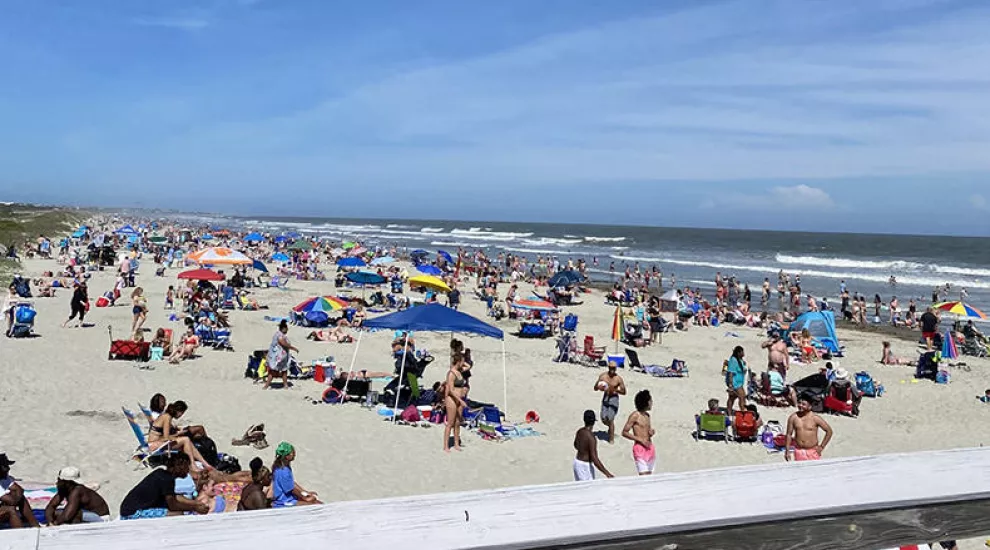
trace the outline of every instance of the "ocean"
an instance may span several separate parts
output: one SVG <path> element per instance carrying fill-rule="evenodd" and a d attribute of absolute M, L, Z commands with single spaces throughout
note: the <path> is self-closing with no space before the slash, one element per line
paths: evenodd
<path fill-rule="evenodd" d="M 208 222 L 274 232 L 295 231 L 308 236 L 362 241 L 372 245 L 394 245 L 408 249 L 447 250 L 482 248 L 490 253 L 506 252 L 529 257 L 553 255 L 561 260 L 584 258 L 589 263 L 591 277 L 604 281 L 610 280 L 609 266 L 613 263 L 617 274 L 638 263 L 643 271 L 658 265 L 667 287 L 673 275 L 679 288 L 685 285 L 711 290 L 716 271 L 748 283 L 758 304 L 763 277 L 768 277 L 775 289 L 779 270 L 801 277 L 802 291 L 817 296 L 838 297 L 840 281 L 845 281 L 850 292 L 865 294 L 869 303 L 877 293 L 886 302 L 895 294 L 905 307 L 909 298 L 929 303 L 934 286 L 952 285 L 947 299 L 958 300 L 963 289 L 968 293 L 967 302 L 990 312 L 990 238 L 702 229 L 599 225 L 489 222 L 331 219 L 275 217 L 265 218 L 211 218 Z M 898 280 L 895 287 L 888 283 L 892 275 Z"/>

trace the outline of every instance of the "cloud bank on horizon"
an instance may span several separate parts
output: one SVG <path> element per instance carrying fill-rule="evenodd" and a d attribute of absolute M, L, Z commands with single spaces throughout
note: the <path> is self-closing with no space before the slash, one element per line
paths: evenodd
<path fill-rule="evenodd" d="M 947 0 L 801 1 L 758 0 L 595 3 L 558 0 L 482 3 L 381 1 L 355 4 L 302 0 L 96 0 L 84 3 L 16 3 L 0 22 L 0 60 L 12 84 L 0 89 L 0 195 L 18 200 L 190 208 L 241 213 L 528 220 L 989 235 L 990 118 L 984 105 L 990 88 L 990 4 Z"/>

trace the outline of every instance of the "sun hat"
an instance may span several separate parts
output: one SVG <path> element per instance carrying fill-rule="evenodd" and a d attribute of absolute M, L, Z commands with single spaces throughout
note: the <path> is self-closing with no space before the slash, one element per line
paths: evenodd
<path fill-rule="evenodd" d="M 77 482 L 81 479 L 81 474 L 79 469 L 75 467 L 70 466 L 62 468 L 58 473 L 57 478 L 58 481 L 72 481 Z"/>
<path fill-rule="evenodd" d="M 835 374 L 835 378 L 838 380 L 848 380 L 849 374 L 844 368 L 840 367 L 836 369 Z"/>

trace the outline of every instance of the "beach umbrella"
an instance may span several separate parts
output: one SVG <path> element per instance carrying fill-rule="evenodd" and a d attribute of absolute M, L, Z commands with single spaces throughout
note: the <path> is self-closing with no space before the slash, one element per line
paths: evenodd
<path fill-rule="evenodd" d="M 293 311 L 300 313 L 307 313 L 315 311 L 326 312 L 337 311 L 349 307 L 346 302 L 338 298 L 330 296 L 315 296 L 305 300 L 293 308 Z"/>
<path fill-rule="evenodd" d="M 426 275 L 438 276 L 443 274 L 443 271 L 439 268 L 433 265 L 426 264 L 416 266 L 417 270 Z"/>
<path fill-rule="evenodd" d="M 211 240 L 213 239 L 213 235 L 208 233 L 203 235 L 202 235 L 201 239 L 204 240 Z"/>
<path fill-rule="evenodd" d="M 256 232 L 252 232 L 245 236 L 243 240 L 246 242 L 260 242 L 264 240 L 264 237 L 260 233 Z"/>
<path fill-rule="evenodd" d="M 612 327 L 612 338 L 615 342 L 615 353 L 617 354 L 618 350 L 618 346 L 624 335 L 624 317 L 621 306 L 616 306 L 616 310 L 614 315 Z"/>
<path fill-rule="evenodd" d="M 224 280 L 224 276 L 216 272 L 209 269 L 202 268 L 202 269 L 189 270 L 179 273 L 177 277 L 180 279 L 184 279 L 202 281 L 220 281 Z"/>
<path fill-rule="evenodd" d="M 533 297 L 526 299 L 517 300 L 512 303 L 513 307 L 542 311 L 553 311 L 558 308 L 548 301 Z"/>
<path fill-rule="evenodd" d="M 934 308 L 957 316 L 958 317 L 972 318 L 986 320 L 987 318 L 986 314 L 974 307 L 959 301 L 955 301 L 951 302 L 946 302 L 935 304 Z"/>
<path fill-rule="evenodd" d="M 395 258 L 388 256 L 376 258 L 371 261 L 371 265 L 376 266 L 380 265 L 393 263 L 395 262 Z"/>
<path fill-rule="evenodd" d="M 227 247 L 211 247 L 188 254 L 188 258 L 198 264 L 221 265 L 252 265 L 255 261 L 253 259 L 240 252 Z"/>
<path fill-rule="evenodd" d="M 425 262 L 425 258 L 429 256 L 429 252 L 425 250 L 418 249 L 411 252 L 410 256 L 414 264 L 419 264 Z"/>
<path fill-rule="evenodd" d="M 584 279 L 579 273 L 573 270 L 566 270 L 558 273 L 551 277 L 548 283 L 550 287 L 567 286 L 580 282 Z"/>
<path fill-rule="evenodd" d="M 289 249 L 294 250 L 301 250 L 308 251 L 313 249 L 312 245 L 309 241 L 303 240 L 297 240 L 290 245 Z"/>
<path fill-rule="evenodd" d="M 268 272 L 268 270 L 264 263 L 263 263 L 259 260 L 254 260 L 252 267 L 256 270 L 266 273 Z"/>
<path fill-rule="evenodd" d="M 272 259 L 272 261 L 279 262 L 288 262 L 290 259 L 290 257 L 284 253 L 280 252 L 273 254 Z"/>
<path fill-rule="evenodd" d="M 149 242 L 155 244 L 163 244 L 167 242 L 167 239 L 163 236 L 156 236 L 158 235 L 147 238 Z"/>
<path fill-rule="evenodd" d="M 941 353 L 942 358 L 949 359 L 954 359 L 958 357 L 958 351 L 950 330 L 946 330 L 943 339 L 943 343 Z"/>
<path fill-rule="evenodd" d="M 301 234 L 297 232 L 288 232 L 284 235 L 290 239 L 294 239 L 293 240 L 301 238 Z"/>
<path fill-rule="evenodd" d="M 350 241 L 346 242 L 344 242 L 341 247 L 345 250 L 349 250 L 354 248 L 358 245 L 354 242 Z"/>
<path fill-rule="evenodd" d="M 409 278 L 408 282 L 411 288 L 414 287 L 423 287 L 440 292 L 450 292 L 451 288 L 440 279 L 434 276 L 423 275 Z"/>
<path fill-rule="evenodd" d="M 349 253 L 354 256 L 358 256 L 363 255 L 367 252 L 367 249 L 363 247 L 359 246 L 351 249 Z"/>
<path fill-rule="evenodd" d="M 290 239 L 288 236 L 284 235 L 280 235 L 275 238 L 275 242 L 278 243 L 288 242 Z"/>
<path fill-rule="evenodd" d="M 347 257 L 341 259 L 337 261 L 337 265 L 341 267 L 364 267 L 367 265 L 364 261 L 359 258 L 353 257 Z"/>
<path fill-rule="evenodd" d="M 354 283 L 364 285 L 377 285 L 385 283 L 386 279 L 377 273 L 365 271 L 360 271 L 358 272 L 349 273 L 344 277 L 348 280 Z"/>
<path fill-rule="evenodd" d="M 447 262 L 451 263 L 455 262 L 454 261 L 452 257 L 451 254 L 443 250 L 438 250 L 437 253 L 440 256 L 444 258 Z"/>

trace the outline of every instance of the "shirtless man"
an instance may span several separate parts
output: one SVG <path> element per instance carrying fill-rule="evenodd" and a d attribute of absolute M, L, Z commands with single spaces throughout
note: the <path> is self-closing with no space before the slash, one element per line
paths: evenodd
<path fill-rule="evenodd" d="M 797 461 L 820 460 L 822 453 L 829 443 L 833 434 L 832 429 L 826 421 L 811 411 L 811 400 L 806 394 L 802 394 L 798 400 L 798 411 L 790 416 L 787 423 L 786 435 L 785 460 L 791 461 L 793 452 L 793 459 Z M 819 443 L 818 432 L 820 428 L 825 434 L 824 440 Z M 796 448 L 792 451 L 792 441 Z"/>
<path fill-rule="evenodd" d="M 10 460 L 5 453 L 0 453 L 0 523 L 8 523 L 11 528 L 32 527 L 40 526 L 33 514 L 23 489 L 10 474 L 10 466 L 16 462 Z"/>
<path fill-rule="evenodd" d="M 786 343 L 781 339 L 779 335 L 775 333 L 770 339 L 762 344 L 762 348 L 768 349 L 768 368 L 776 368 L 782 375 L 786 376 L 787 369 L 789 368 L 789 356 Z"/>
<path fill-rule="evenodd" d="M 107 504 L 103 498 L 93 490 L 79 483 L 80 473 L 78 469 L 73 467 L 66 467 L 59 471 L 56 484 L 57 492 L 46 507 L 45 512 L 46 521 L 49 526 L 77 523 L 84 523 L 110 521 L 110 512 Z M 57 508 L 64 502 L 65 506 L 61 511 Z"/>
<path fill-rule="evenodd" d="M 617 366 L 615 362 L 611 361 L 608 364 L 608 371 L 600 375 L 595 384 L 595 391 L 599 391 L 603 392 L 600 415 L 602 421 L 608 428 L 608 443 L 614 444 L 614 433 L 615 429 L 614 422 L 619 410 L 619 395 L 626 395 L 626 388 L 623 379 L 616 372 Z"/>
<path fill-rule="evenodd" d="M 574 481 L 589 481 L 595 479 L 595 467 L 608 478 L 614 477 L 601 462 L 597 452 L 597 440 L 593 433 L 593 429 L 596 419 L 594 411 L 587 409 L 584 413 L 584 426 L 575 433 L 574 447 L 577 452 L 573 465 Z"/>
<path fill-rule="evenodd" d="M 648 390 L 640 390 L 633 399 L 637 410 L 631 413 L 622 431 L 622 436 L 634 442 L 632 452 L 638 475 L 652 475 L 655 466 L 656 454 L 652 441 L 655 431 L 651 425 L 650 411 L 652 407 L 652 399 Z"/>

